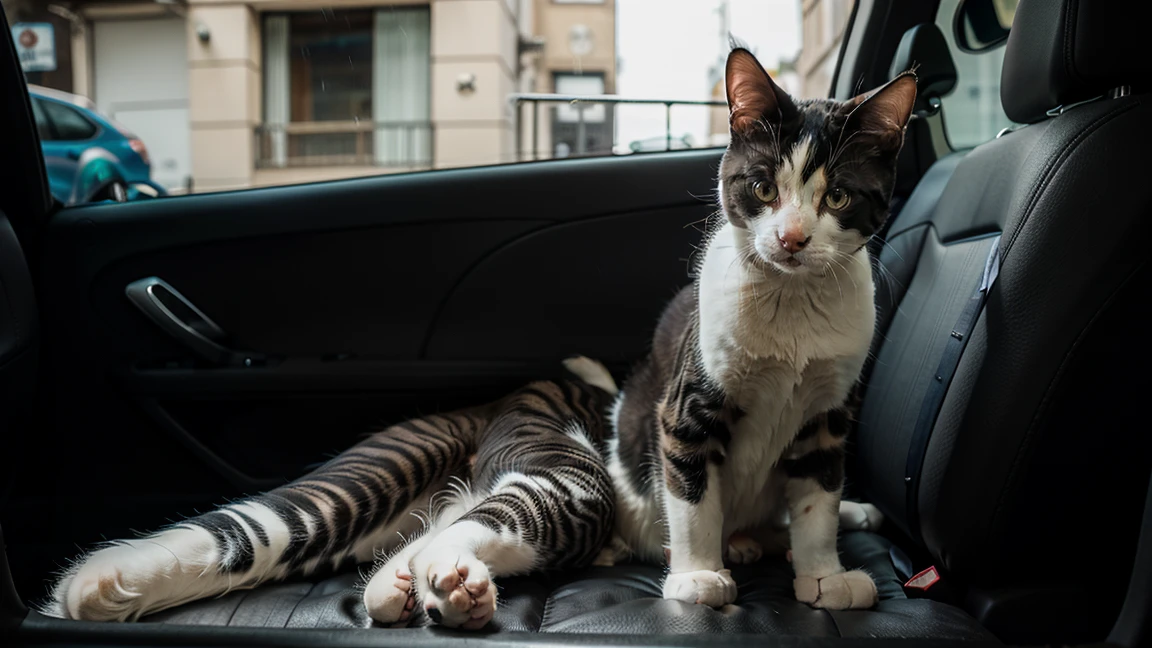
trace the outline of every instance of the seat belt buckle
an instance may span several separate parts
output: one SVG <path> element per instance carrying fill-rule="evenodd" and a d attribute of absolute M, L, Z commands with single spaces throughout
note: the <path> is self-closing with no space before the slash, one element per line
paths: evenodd
<path fill-rule="evenodd" d="M 907 595 L 911 598 L 929 598 L 928 591 L 942 581 L 938 569 L 934 566 L 930 566 L 913 576 L 907 581 L 903 585 Z"/>

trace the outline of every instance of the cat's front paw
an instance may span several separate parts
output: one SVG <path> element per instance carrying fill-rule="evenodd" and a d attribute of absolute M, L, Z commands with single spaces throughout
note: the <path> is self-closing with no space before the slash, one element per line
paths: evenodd
<path fill-rule="evenodd" d="M 404 626 L 410 620 L 416 601 L 412 578 L 407 565 L 400 562 L 393 563 L 391 561 L 373 575 L 365 588 L 363 599 L 368 616 L 379 623 L 394 626 Z"/>
<path fill-rule="evenodd" d="M 873 607 L 878 602 L 878 593 L 873 579 L 863 571 L 856 570 L 833 574 L 822 578 L 799 576 L 794 580 L 794 589 L 797 600 L 811 605 L 816 608 L 835 610 L 854 609 L 865 609 Z"/>
<path fill-rule="evenodd" d="M 705 605 L 715 608 L 734 602 L 737 596 L 737 587 L 728 569 L 722 569 L 717 571 L 705 570 L 668 574 L 663 587 L 663 598 L 669 600 L 677 600 Z"/>
<path fill-rule="evenodd" d="M 474 630 L 482 628 L 493 618 L 497 606 L 496 587 L 485 564 L 467 549 L 450 547 L 432 546 L 419 553 L 414 561 L 417 577 L 417 583 L 422 593 L 421 599 L 426 613 L 433 622 L 447 627 Z"/>

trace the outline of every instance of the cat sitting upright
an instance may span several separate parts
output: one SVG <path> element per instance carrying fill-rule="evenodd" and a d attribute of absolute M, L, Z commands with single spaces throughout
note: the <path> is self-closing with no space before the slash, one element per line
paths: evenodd
<path fill-rule="evenodd" d="M 795 597 L 819 608 L 869 608 L 878 600 L 875 585 L 868 574 L 843 569 L 836 550 L 838 513 L 866 527 L 875 508 L 841 501 L 848 420 L 844 406 L 868 354 L 875 318 L 870 258 L 865 245 L 887 217 L 899 153 L 917 90 L 914 75 L 906 72 L 880 88 L 846 101 L 792 99 L 775 84 L 750 52 L 735 47 L 725 66 L 732 140 L 720 166 L 719 191 L 726 221 L 711 230 L 695 281 L 669 304 L 658 325 L 650 356 L 637 367 L 612 408 L 608 463 L 617 493 L 617 547 L 648 561 L 670 561 L 663 597 L 717 607 L 735 601 L 737 588 L 724 563 L 758 560 L 762 549 L 745 532 L 789 521 Z"/>

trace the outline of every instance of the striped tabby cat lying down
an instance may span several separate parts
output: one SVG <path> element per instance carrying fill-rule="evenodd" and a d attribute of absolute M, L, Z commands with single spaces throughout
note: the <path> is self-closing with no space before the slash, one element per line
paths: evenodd
<path fill-rule="evenodd" d="M 72 619 L 126 621 L 183 603 L 351 562 L 376 562 L 363 590 L 368 615 L 381 624 L 405 624 L 418 604 L 432 621 L 448 626 L 474 630 L 488 624 L 497 606 L 497 589 L 492 579 L 530 572 L 542 567 L 578 567 L 592 562 L 611 534 L 615 499 L 599 449 L 605 433 L 604 414 L 617 389 L 607 369 L 588 358 L 573 358 L 565 364 L 588 381 L 535 382 L 488 406 L 403 422 L 378 432 L 304 477 L 269 492 L 231 504 L 138 539 L 116 541 L 81 558 L 57 583 L 44 613 Z"/>

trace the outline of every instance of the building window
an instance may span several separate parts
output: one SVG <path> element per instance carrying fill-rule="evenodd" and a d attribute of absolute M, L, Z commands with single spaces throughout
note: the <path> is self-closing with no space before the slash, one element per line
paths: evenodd
<path fill-rule="evenodd" d="M 419 168 L 431 165 L 430 82 L 430 19 L 427 7 L 386 7 L 375 10 L 331 10 L 265 15 L 263 26 L 264 62 L 264 122 L 258 133 L 258 167 L 369 165 L 399 168 Z"/>
<path fill-rule="evenodd" d="M 292 122 L 333 122 L 369 119 L 372 112 L 373 11 L 344 11 L 330 19 L 327 11 L 288 15 L 289 51 L 290 118 Z"/>
<path fill-rule="evenodd" d="M 610 106 L 602 103 L 573 102 L 560 104 L 554 107 L 552 122 L 553 155 L 558 158 L 576 155 L 605 154 L 612 150 L 614 132 Z M 605 78 L 603 73 L 592 73 L 586 72 L 581 74 L 563 72 L 552 75 L 556 94 L 578 96 L 595 96 L 605 94 Z"/>

